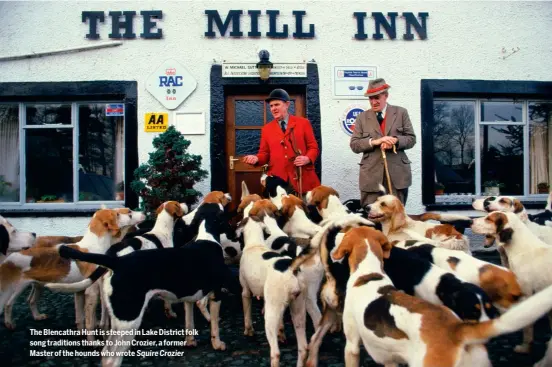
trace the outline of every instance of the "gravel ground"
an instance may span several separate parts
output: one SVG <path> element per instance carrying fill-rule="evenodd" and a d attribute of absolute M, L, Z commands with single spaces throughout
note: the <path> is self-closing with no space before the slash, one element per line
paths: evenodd
<path fill-rule="evenodd" d="M 126 357 L 122 366 L 266 366 L 270 364 L 268 344 L 264 335 L 264 324 L 261 312 L 262 305 L 260 301 L 253 301 L 253 314 L 255 337 L 243 337 L 243 317 L 240 296 L 228 296 L 221 304 L 221 338 L 227 345 L 227 351 L 213 351 L 210 345 L 210 335 L 207 322 L 196 308 L 195 315 L 195 325 L 198 332 L 198 346 L 194 348 L 180 347 L 132 347 L 132 351 L 152 352 L 161 350 L 180 351 L 183 355 L 175 357 Z M 61 356 L 41 357 L 31 356 L 31 350 L 40 351 L 101 351 L 99 347 L 87 347 L 31 346 L 32 341 L 57 340 L 82 341 L 82 336 L 31 336 L 31 327 L 38 330 L 49 329 L 58 330 L 75 329 L 73 296 L 55 293 L 45 290 L 39 304 L 39 309 L 48 315 L 48 320 L 34 321 L 26 303 L 27 291 L 18 298 L 13 313 L 17 326 L 15 331 L 7 330 L 1 322 L 0 327 L 0 366 L 100 366 L 100 356 Z M 521 331 L 492 340 L 487 346 L 494 367 L 522 367 L 529 366 L 542 357 L 550 332 L 546 320 L 542 319 L 537 323 L 534 348 L 531 355 L 519 355 L 513 352 L 513 347 L 521 341 Z M 147 309 L 142 326 L 143 330 L 180 329 L 184 327 L 184 314 L 182 306 L 174 304 L 173 308 L 178 315 L 177 319 L 167 319 L 163 311 L 163 302 L 154 299 Z M 321 348 L 320 365 L 334 367 L 343 366 L 344 335 L 335 333 L 327 335 Z M 296 343 L 290 318 L 286 313 L 286 334 L 289 340 L 281 346 L 281 366 L 294 366 L 296 362 Z M 174 336 L 138 336 L 136 340 L 147 341 L 158 341 L 167 340 L 182 341 L 184 337 Z M 475 253 L 479 258 L 498 263 L 498 254 L 493 250 Z M 361 357 L 361 366 L 377 366 L 363 350 Z M 311 337 L 313 330 L 309 323 L 306 336 Z"/>

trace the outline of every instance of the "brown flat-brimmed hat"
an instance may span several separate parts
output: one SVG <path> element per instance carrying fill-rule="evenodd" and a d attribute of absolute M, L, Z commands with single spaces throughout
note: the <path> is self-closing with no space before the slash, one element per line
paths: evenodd
<path fill-rule="evenodd" d="M 387 90 L 391 88 L 391 86 L 386 83 L 384 79 L 380 78 L 378 78 L 370 81 L 367 89 L 363 96 L 367 97 L 374 96 L 382 93 L 387 91 Z"/>

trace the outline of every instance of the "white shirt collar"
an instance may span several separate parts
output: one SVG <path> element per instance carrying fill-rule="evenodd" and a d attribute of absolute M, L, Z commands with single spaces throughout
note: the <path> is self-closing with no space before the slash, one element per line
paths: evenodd
<path fill-rule="evenodd" d="M 382 112 L 382 115 L 385 119 L 387 109 L 388 107 L 388 105 L 387 102 L 384 108 L 381 112 Z"/>

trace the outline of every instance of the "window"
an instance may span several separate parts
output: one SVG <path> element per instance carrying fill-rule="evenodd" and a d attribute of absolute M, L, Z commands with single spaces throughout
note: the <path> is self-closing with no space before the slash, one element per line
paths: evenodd
<path fill-rule="evenodd" d="M 136 128 L 129 128 L 129 120 L 135 126 L 135 107 L 125 112 L 128 101 L 122 93 L 113 98 L 107 89 L 105 95 L 114 99 L 92 98 L 77 95 L 45 96 L 34 97 L 31 102 L 25 95 L 10 98 L 16 101 L 4 101 L 0 94 L 0 171 L 0 209 L 7 211 L 94 211 L 103 204 L 109 206 L 130 206 L 126 194 L 131 196 L 131 203 L 135 199 L 125 185 L 125 177 L 130 177 L 137 164 L 128 153 L 129 148 L 135 150 L 129 137 L 136 136 Z M 80 92 L 86 92 L 86 84 Z M 95 82 L 86 82 L 89 86 Z M 19 83 L 3 83 L 13 85 Z"/>
<path fill-rule="evenodd" d="M 530 88 L 523 88 L 516 82 L 446 81 L 424 81 L 423 85 L 422 118 L 425 122 L 422 127 L 423 183 L 423 204 L 459 205 L 470 206 L 473 197 L 484 195 L 507 195 L 519 197 L 525 203 L 539 204 L 546 201 L 552 177 L 552 94 L 533 93 L 525 95 Z M 483 93 L 477 89 L 484 89 L 486 83 L 515 83 L 521 94 L 508 95 L 498 88 L 498 93 L 491 88 Z M 428 115 L 429 103 L 431 102 L 431 115 Z M 428 89 L 432 92 L 430 97 Z"/>

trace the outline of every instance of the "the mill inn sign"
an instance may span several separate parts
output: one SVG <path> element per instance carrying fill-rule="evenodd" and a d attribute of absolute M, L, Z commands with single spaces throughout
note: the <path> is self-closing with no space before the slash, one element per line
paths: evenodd
<path fill-rule="evenodd" d="M 279 10 L 265 10 L 266 17 L 262 17 L 263 21 L 268 23 L 268 30 L 263 34 L 260 30 L 262 10 L 248 10 L 245 14 L 244 10 L 230 10 L 226 16 L 221 16 L 217 10 L 205 10 L 207 29 L 203 36 L 210 38 L 223 37 L 243 38 L 241 37 L 258 38 L 263 37 L 279 39 L 291 37 L 295 39 L 310 39 L 316 37 L 314 24 L 304 24 L 305 10 L 292 10 L 295 21 L 294 25 L 278 22 Z M 409 41 L 415 39 L 415 32 L 419 40 L 427 39 L 426 20 L 430 14 L 426 12 L 420 12 L 416 15 L 411 12 L 404 12 L 399 16 L 399 12 L 390 12 L 386 14 L 379 12 L 373 12 L 369 15 L 365 12 L 353 12 L 353 16 L 356 27 L 355 39 L 360 40 L 372 39 L 380 40 L 385 38 L 383 30 L 389 39 L 397 39 L 397 18 L 403 18 L 405 33 L 398 37 Z M 135 30 L 134 19 L 137 15 L 137 11 L 108 11 L 107 15 L 111 18 L 111 31 L 107 36 L 111 39 L 137 39 L 136 31 L 140 30 L 139 37 L 146 39 L 162 39 L 163 31 L 158 24 L 163 18 L 163 12 L 159 10 L 145 10 L 140 12 L 142 19 L 142 25 Z M 92 40 L 100 39 L 100 23 L 105 23 L 106 13 L 102 11 L 82 11 L 82 22 L 88 22 L 88 32 L 85 37 Z M 365 24 L 370 16 L 374 25 L 374 32 L 370 38 L 366 31 Z M 242 17 L 249 17 L 250 29 L 242 29 L 241 22 Z"/>

